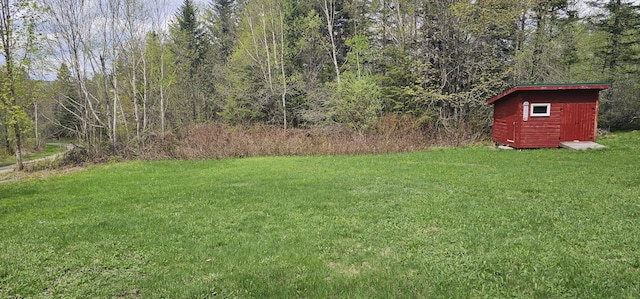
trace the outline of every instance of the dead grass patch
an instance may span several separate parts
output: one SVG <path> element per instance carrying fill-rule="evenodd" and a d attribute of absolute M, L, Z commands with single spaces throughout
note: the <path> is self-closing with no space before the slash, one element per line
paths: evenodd
<path fill-rule="evenodd" d="M 233 157 L 268 156 L 337 155 L 375 154 L 420 151 L 435 146 L 457 146 L 475 143 L 484 139 L 483 135 L 474 133 L 463 126 L 455 131 L 436 131 L 422 125 L 412 117 L 391 115 L 383 118 L 373 127 L 366 131 L 359 131 L 341 127 L 329 127 L 305 129 L 295 128 L 286 130 L 279 127 L 260 125 L 248 127 L 235 127 L 222 124 L 196 124 L 188 127 L 181 135 L 170 153 L 162 155 L 183 159 L 197 159 L 214 158 L 221 159 Z M 168 148 L 165 146 L 157 146 L 154 148 Z"/>
<path fill-rule="evenodd" d="M 368 262 L 364 261 L 360 263 L 354 263 L 347 265 L 337 262 L 333 262 L 331 261 L 327 263 L 328 267 L 337 273 L 342 276 L 346 276 L 352 278 L 357 277 L 365 272 L 373 270 L 372 266 Z"/>
<path fill-rule="evenodd" d="M 23 171 L 15 171 L 7 173 L 0 174 L 0 183 L 15 181 L 24 181 L 44 179 L 52 177 L 61 176 L 81 171 L 88 169 L 83 166 L 69 166 L 71 167 L 58 168 L 60 169 L 51 168 L 29 172 Z"/>

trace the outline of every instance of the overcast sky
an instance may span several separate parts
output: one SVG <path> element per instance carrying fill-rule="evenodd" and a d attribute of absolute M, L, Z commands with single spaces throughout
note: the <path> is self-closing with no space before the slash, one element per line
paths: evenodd
<path fill-rule="evenodd" d="M 175 14 L 178 8 L 184 1 L 185 0 L 167 0 L 169 8 L 169 10 L 168 10 L 172 15 Z M 193 2 L 197 4 L 198 5 L 207 5 L 212 1 L 208 0 L 194 0 Z"/>

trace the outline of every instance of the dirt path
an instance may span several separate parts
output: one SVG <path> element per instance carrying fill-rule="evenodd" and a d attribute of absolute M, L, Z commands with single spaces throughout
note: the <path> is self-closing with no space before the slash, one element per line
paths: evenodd
<path fill-rule="evenodd" d="M 23 164 L 26 165 L 43 161 L 53 160 L 63 155 L 74 147 L 72 144 L 56 143 L 47 143 L 47 145 L 51 145 L 56 146 L 63 147 L 67 148 L 65 150 L 59 153 L 49 156 L 33 160 L 25 161 L 23 161 Z M 9 172 L 13 172 L 16 165 L 10 165 L 8 166 L 0 167 L 0 174 L 9 173 Z"/>
<path fill-rule="evenodd" d="M 8 166 L 0 167 L 0 174 L 11 172 L 14 170 L 15 165 L 10 165 Z"/>

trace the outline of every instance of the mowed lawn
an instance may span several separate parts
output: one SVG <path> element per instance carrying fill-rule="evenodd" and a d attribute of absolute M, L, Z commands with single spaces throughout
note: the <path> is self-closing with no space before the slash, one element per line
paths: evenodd
<path fill-rule="evenodd" d="M 0 297 L 5 298 L 472 298 L 521 297 L 546 298 L 640 298 L 640 132 L 608 134 L 598 140 L 609 148 L 577 152 L 562 149 L 511 151 L 489 149 L 485 146 L 438 149 L 406 154 L 324 157 L 277 157 L 200 161 L 131 162 L 99 166 L 65 176 L 0 184 Z"/>

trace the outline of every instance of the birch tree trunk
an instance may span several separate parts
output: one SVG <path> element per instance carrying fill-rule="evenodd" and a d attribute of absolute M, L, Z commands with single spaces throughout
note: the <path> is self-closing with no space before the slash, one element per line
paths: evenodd
<path fill-rule="evenodd" d="M 331 56 L 336 76 L 336 81 L 340 84 L 340 71 L 338 63 L 337 52 L 337 47 L 334 35 L 334 27 L 336 14 L 335 7 L 335 0 L 323 0 L 322 10 L 324 14 L 328 33 L 330 38 L 331 46 Z"/>
<path fill-rule="evenodd" d="M 280 62 L 282 81 L 283 88 L 282 91 L 282 98 L 283 120 L 283 124 L 285 131 L 287 128 L 287 104 L 286 99 L 288 86 L 287 85 L 287 78 L 285 68 L 285 45 L 284 24 L 284 20 L 282 10 L 279 11 L 280 33 L 281 50 L 280 53 Z"/>

